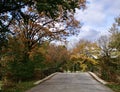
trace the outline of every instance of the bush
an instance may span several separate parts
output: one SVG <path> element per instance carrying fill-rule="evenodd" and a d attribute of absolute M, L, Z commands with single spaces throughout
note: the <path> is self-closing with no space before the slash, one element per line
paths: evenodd
<path fill-rule="evenodd" d="M 35 80 L 31 81 L 27 81 L 19 83 L 18 83 L 13 87 L 6 88 L 1 91 L 3 92 L 24 92 L 29 89 L 35 86 L 34 84 Z"/>
<path fill-rule="evenodd" d="M 28 80 L 32 78 L 34 74 L 34 65 L 32 61 L 24 62 L 17 62 L 13 61 L 15 62 L 9 62 L 8 65 L 9 68 L 8 68 L 11 74 L 11 75 L 12 78 L 10 78 L 16 81 Z"/>
<path fill-rule="evenodd" d="M 119 76 L 119 72 L 120 70 L 118 62 L 119 60 L 116 58 L 110 58 L 105 57 L 101 58 L 100 66 L 101 68 L 101 77 L 106 80 L 108 81 L 120 83 L 120 81 L 118 77 L 116 76 Z"/>
<path fill-rule="evenodd" d="M 40 69 L 35 69 L 34 76 L 35 79 L 38 80 L 44 78 L 45 76 L 42 70 Z"/>

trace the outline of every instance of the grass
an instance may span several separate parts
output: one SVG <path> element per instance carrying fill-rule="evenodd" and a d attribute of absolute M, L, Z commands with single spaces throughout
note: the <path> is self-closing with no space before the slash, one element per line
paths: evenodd
<path fill-rule="evenodd" d="M 36 81 L 26 81 L 28 82 L 23 82 L 16 84 L 16 86 L 12 88 L 9 88 L 3 91 L 4 92 L 24 92 L 29 89 L 35 86 L 33 83 Z"/>
<path fill-rule="evenodd" d="M 2 82 L 1 80 L 0 83 L 0 89 L 1 91 Z"/>
<path fill-rule="evenodd" d="M 120 84 L 110 83 L 112 84 L 108 84 L 106 85 L 112 89 L 112 90 L 116 92 L 120 92 Z"/>
<path fill-rule="evenodd" d="M 2 84 L 2 81 L 0 81 L 0 84 Z"/>

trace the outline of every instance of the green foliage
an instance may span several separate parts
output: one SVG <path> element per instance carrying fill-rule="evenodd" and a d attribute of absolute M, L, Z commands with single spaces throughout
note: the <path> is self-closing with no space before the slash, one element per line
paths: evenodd
<path fill-rule="evenodd" d="M 110 30 L 110 31 L 111 34 L 109 38 L 104 36 L 100 38 L 101 42 L 100 40 L 101 44 L 100 42 L 101 49 L 102 55 L 101 53 L 100 59 L 101 75 L 102 78 L 108 81 L 112 81 L 118 83 L 120 83 L 120 78 L 119 80 L 120 72 L 120 53 L 119 55 L 120 51 L 120 41 L 117 39 L 120 39 L 120 32 L 119 25 L 120 21 L 119 23 L 120 20 L 118 20 L 119 18 L 118 16 L 117 20 L 113 25 Z"/>
<path fill-rule="evenodd" d="M 112 48 L 116 49 L 118 49 L 116 50 L 120 52 L 120 40 L 119 42 L 120 36 L 120 17 L 119 15 L 116 19 L 115 23 L 113 24 L 110 30 L 111 35 L 110 40 L 110 44 L 108 45 Z"/>
<path fill-rule="evenodd" d="M 6 35 L 4 34 L 0 34 L 0 52 L 2 52 L 2 47 L 7 47 L 7 42 Z M 0 53 L 0 57 L 2 54 L 3 53 Z"/>
<path fill-rule="evenodd" d="M 0 79 L 0 92 L 2 89 L 2 81 Z"/>
<path fill-rule="evenodd" d="M 63 64 L 67 61 L 69 57 L 68 52 L 65 46 L 56 46 L 51 44 L 51 46 L 50 44 L 47 48 L 43 48 L 45 49 L 45 55 L 44 53 L 46 60 L 45 65 L 48 67 L 58 68 L 59 70 L 60 66 L 61 68 Z"/>
<path fill-rule="evenodd" d="M 9 36 L 8 43 L 9 46 L 6 48 L 5 49 L 6 53 L 4 55 L 3 53 L 2 59 L 0 63 L 1 65 L 2 77 L 3 81 L 9 80 L 13 81 L 28 80 L 33 77 L 34 71 L 34 67 L 35 67 L 33 62 L 31 61 L 30 60 L 28 54 L 25 52 L 27 47 L 25 47 L 22 41 L 20 41 L 22 40 L 15 37 Z"/>
<path fill-rule="evenodd" d="M 64 13 L 65 14 L 67 13 L 67 10 L 71 11 L 71 10 L 75 11 L 75 8 L 79 8 L 78 5 L 79 7 L 79 3 L 78 2 L 80 1 L 75 1 L 71 0 L 67 1 L 61 0 L 43 0 L 45 1 L 41 0 L 37 2 L 37 10 L 40 12 L 45 12 L 45 16 L 46 15 L 53 18 L 58 17 L 60 14 L 60 9 L 62 9 Z M 66 15 L 63 15 L 64 17 L 68 15 Z"/>
<path fill-rule="evenodd" d="M 87 56 L 83 54 L 78 54 L 80 55 L 76 54 L 78 55 L 71 55 L 70 60 L 71 61 L 67 61 L 65 66 L 63 66 L 67 69 L 65 70 L 76 71 L 84 71 L 82 72 L 87 71 L 93 71 L 96 65 L 98 64 L 97 61 L 92 58 L 88 57 Z"/>
<path fill-rule="evenodd" d="M 27 62 L 23 62 L 25 61 L 21 62 L 14 61 L 12 62 L 8 62 L 8 70 L 11 74 L 11 79 L 19 81 L 23 80 L 27 80 L 31 79 L 34 75 L 33 76 L 34 72 L 34 66 L 33 62 L 29 61 Z"/>
<path fill-rule="evenodd" d="M 101 68 L 101 77 L 106 80 L 109 81 L 120 82 L 120 79 L 119 81 L 118 77 L 120 73 L 120 69 L 119 64 L 118 65 L 119 59 L 118 58 L 114 58 L 106 57 L 101 57 L 100 60 L 99 64 Z"/>
<path fill-rule="evenodd" d="M 17 83 L 15 87 L 3 89 L 3 91 L 1 92 L 24 92 L 29 89 L 33 87 L 34 87 L 34 82 L 36 81 L 24 81 L 26 82 Z"/>
<path fill-rule="evenodd" d="M 44 64 L 45 58 L 41 53 L 38 53 L 34 56 L 33 61 L 33 62 L 35 66 L 35 68 L 43 69 L 47 66 Z"/>
<path fill-rule="evenodd" d="M 50 18 L 51 19 L 55 19 L 59 17 L 59 15 L 61 15 L 62 14 L 64 18 L 68 15 L 65 14 L 67 14 L 67 10 L 71 12 L 75 11 L 75 8 L 81 8 L 85 6 L 85 0 L 35 0 L 37 1 L 31 0 L 9 0 L 5 1 L 7 0 L 2 0 L 0 3 L 0 31 L 1 29 L 0 34 L 2 32 L 6 33 L 7 32 L 5 31 L 10 32 L 10 30 L 8 28 L 11 23 L 12 20 L 15 19 L 20 20 L 21 18 L 26 19 L 26 18 L 30 19 L 32 19 L 30 18 L 34 16 L 27 16 L 24 12 L 26 6 L 29 8 L 33 8 L 34 13 L 38 12 L 39 14 L 44 13 L 44 16 L 46 16 Z M 5 22 L 8 22 L 8 24 L 3 23 Z M 4 29 L 8 29 L 9 30 L 4 30 Z M 10 14 L 11 16 L 11 17 L 9 16 Z M 22 10 L 23 8 L 24 10 Z M 9 11 L 9 15 L 8 13 Z"/>
<path fill-rule="evenodd" d="M 112 90 L 116 92 L 120 92 L 120 84 L 110 83 L 112 84 L 108 84 L 106 85 L 112 89 Z"/>

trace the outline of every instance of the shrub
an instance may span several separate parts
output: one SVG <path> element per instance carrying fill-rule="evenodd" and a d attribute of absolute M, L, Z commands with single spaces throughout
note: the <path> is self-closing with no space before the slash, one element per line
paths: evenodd
<path fill-rule="evenodd" d="M 12 76 L 11 76 L 13 80 L 17 81 L 28 80 L 32 78 L 34 74 L 34 65 L 32 61 L 24 62 L 17 62 L 13 61 L 15 62 L 10 62 L 8 63 L 9 71 L 10 71 Z"/>

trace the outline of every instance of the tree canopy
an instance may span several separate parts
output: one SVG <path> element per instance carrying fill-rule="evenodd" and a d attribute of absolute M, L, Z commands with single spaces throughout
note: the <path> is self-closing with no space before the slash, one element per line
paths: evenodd
<path fill-rule="evenodd" d="M 80 8 L 84 7 L 85 3 L 85 0 L 3 0 L 1 1 L 0 2 L 0 24 L 1 28 L 8 27 L 10 24 L 12 19 L 13 20 L 15 18 L 19 20 L 19 19 L 28 17 L 24 12 L 27 8 L 31 8 L 30 9 L 34 8 L 34 12 L 35 10 L 40 14 L 41 14 L 45 16 L 48 16 L 50 18 L 54 18 L 52 19 L 58 18 L 62 13 L 62 17 L 67 18 L 67 15 L 68 11 L 71 12 L 75 12 L 75 8 Z M 6 23 L 3 22 L 8 22 Z"/>
<path fill-rule="evenodd" d="M 0 47 L 5 46 L 7 39 L 6 40 L 7 34 L 9 34 L 16 35 L 13 30 L 13 28 L 11 28 L 11 24 L 16 25 L 20 27 L 22 26 L 20 24 L 22 20 L 22 24 L 24 21 L 24 24 L 29 25 L 29 24 L 32 19 L 32 23 L 34 20 L 34 24 L 40 22 L 38 23 L 43 25 L 37 25 L 42 27 L 42 28 L 47 25 L 49 28 L 53 28 L 54 30 L 53 26 L 49 26 L 51 25 L 55 25 L 54 21 L 56 21 L 60 23 L 62 22 L 63 23 L 62 25 L 70 24 L 69 29 L 70 30 L 73 22 L 74 26 L 79 24 L 78 22 L 74 20 L 74 17 L 71 17 L 75 11 L 75 8 L 84 8 L 85 6 L 85 0 L 3 0 L 1 1 L 0 2 L 0 45 L 1 45 Z M 28 28 L 26 29 L 30 31 Z M 61 31 L 57 33 L 61 33 Z M 69 18 L 69 21 L 65 21 L 68 20 Z M 42 29 L 43 30 L 47 28 Z M 35 32 L 34 30 L 33 34 Z M 70 32 L 73 33 L 73 31 Z M 15 22 L 16 24 L 14 24 Z M 17 23 L 16 22 L 17 20 Z M 68 33 L 68 30 L 67 31 Z"/>

